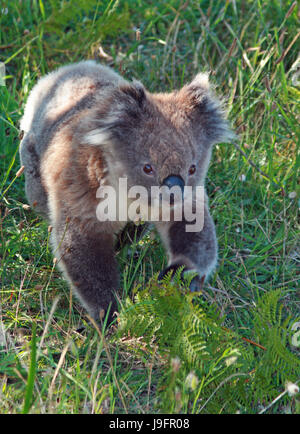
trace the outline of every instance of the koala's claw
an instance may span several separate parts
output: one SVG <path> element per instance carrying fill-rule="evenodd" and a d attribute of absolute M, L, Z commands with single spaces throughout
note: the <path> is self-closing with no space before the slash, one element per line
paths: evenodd
<path fill-rule="evenodd" d="M 189 287 L 191 292 L 199 292 L 202 290 L 205 279 L 206 276 L 204 275 L 201 277 L 197 275 L 192 280 Z"/>
<path fill-rule="evenodd" d="M 193 292 L 197 292 L 201 291 L 205 280 L 205 275 L 201 276 L 201 277 L 197 275 L 191 280 L 189 287 L 190 291 Z M 172 264 L 161 271 L 158 277 L 158 280 L 161 281 L 165 275 L 167 275 L 171 270 L 172 274 L 172 278 L 173 277 L 178 268 L 182 267 L 184 265 L 182 264 Z M 189 271 L 193 271 L 185 267 L 184 267 L 181 273 L 181 278 L 183 278 L 184 274 Z"/>

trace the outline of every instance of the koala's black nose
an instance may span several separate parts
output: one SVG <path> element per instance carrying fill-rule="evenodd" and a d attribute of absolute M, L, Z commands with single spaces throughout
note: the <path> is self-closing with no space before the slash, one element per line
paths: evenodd
<path fill-rule="evenodd" d="M 169 188 L 176 186 L 180 187 L 183 195 L 184 191 L 184 185 L 185 185 L 184 181 L 181 176 L 177 175 L 171 175 L 164 179 L 162 185 L 164 185 L 168 187 Z"/>

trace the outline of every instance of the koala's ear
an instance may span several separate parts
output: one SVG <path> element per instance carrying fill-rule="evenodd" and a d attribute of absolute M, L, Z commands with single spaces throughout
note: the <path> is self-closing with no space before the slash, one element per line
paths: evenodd
<path fill-rule="evenodd" d="M 89 121 L 89 131 L 85 134 L 84 141 L 90 145 L 104 146 L 109 143 L 115 138 L 123 140 L 128 136 L 133 137 L 143 116 L 147 98 L 143 85 L 136 80 L 131 83 L 122 84 L 114 89 L 108 99 L 102 102 L 102 106 L 98 108 L 93 117 L 92 123 Z"/>
<path fill-rule="evenodd" d="M 119 103 L 123 104 L 123 109 L 128 109 L 131 111 L 135 109 L 141 109 L 146 101 L 146 95 L 144 85 L 135 79 L 132 83 L 122 84 L 117 90 L 115 94 L 116 98 L 119 102 Z"/>
<path fill-rule="evenodd" d="M 229 142 L 236 137 L 231 129 L 229 123 L 226 119 L 223 103 L 216 95 L 210 86 L 208 73 L 199 73 L 193 80 L 192 82 L 182 88 L 180 92 L 182 98 L 185 103 L 186 110 L 191 123 L 197 137 L 204 139 L 211 144 L 223 142 Z"/>

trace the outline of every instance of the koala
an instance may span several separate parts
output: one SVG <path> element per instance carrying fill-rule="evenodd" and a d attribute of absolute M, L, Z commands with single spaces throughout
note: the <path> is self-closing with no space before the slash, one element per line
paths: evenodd
<path fill-rule="evenodd" d="M 222 104 L 211 88 L 207 74 L 200 73 L 190 83 L 171 93 L 149 93 L 139 81 L 129 82 L 111 69 L 92 61 L 83 61 L 76 64 L 64 66 L 40 79 L 29 95 L 21 124 L 24 135 L 20 145 L 20 156 L 25 174 L 25 190 L 29 203 L 51 223 L 53 252 L 66 279 L 86 310 L 95 320 L 99 320 L 100 313 L 107 312 L 110 319 L 117 308 L 115 293 L 119 288 L 119 275 L 115 251 L 116 240 L 128 223 L 128 218 L 100 221 L 96 211 L 101 199 L 97 193 L 100 185 L 115 188 L 117 201 L 122 199 L 118 182 L 121 178 L 126 180 L 128 187 L 142 186 L 148 193 L 153 186 L 179 187 L 183 191 L 186 186 L 193 188 L 204 185 L 213 145 L 219 142 L 227 142 L 234 136 L 225 117 Z M 217 243 L 214 224 L 209 212 L 208 200 L 205 193 L 203 204 L 204 221 L 201 231 L 186 232 L 186 219 L 182 213 L 182 220 L 175 220 L 172 212 L 168 221 L 159 220 L 154 223 L 165 247 L 169 262 L 166 268 L 160 274 L 160 279 L 168 272 L 174 273 L 178 267 L 183 267 L 184 272 L 196 271 L 198 275 L 192 281 L 190 290 L 196 290 L 215 268 L 217 261 Z"/>

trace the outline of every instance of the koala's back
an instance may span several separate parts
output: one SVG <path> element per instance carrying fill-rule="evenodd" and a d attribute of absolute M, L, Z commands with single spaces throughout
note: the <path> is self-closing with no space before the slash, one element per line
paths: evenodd
<path fill-rule="evenodd" d="M 20 127 L 25 132 L 20 147 L 21 164 L 25 166 L 25 186 L 26 194 L 30 204 L 36 204 L 36 210 L 46 216 L 48 215 L 47 204 L 48 200 L 42 171 L 43 157 L 47 152 L 53 152 L 52 163 L 60 159 L 60 166 L 62 171 L 64 156 L 68 153 L 67 147 L 72 145 L 68 141 L 60 139 L 59 134 L 63 131 L 64 126 L 76 121 L 80 116 L 85 114 L 87 110 L 95 104 L 98 104 L 110 94 L 113 88 L 126 81 L 110 68 L 97 64 L 93 61 L 84 61 L 76 64 L 64 66 L 40 79 L 29 95 Z"/>
<path fill-rule="evenodd" d="M 84 105 L 84 100 L 89 94 L 93 94 L 96 89 L 102 89 L 104 98 L 110 88 L 116 86 L 124 80 L 110 68 L 97 64 L 93 61 L 84 61 L 73 65 L 64 66 L 40 79 L 31 92 L 27 101 L 23 117 L 20 125 L 25 134 L 30 133 L 35 136 L 36 142 L 35 149 L 39 154 L 45 150 L 43 148 L 47 142 L 47 134 L 53 123 L 58 126 L 72 110 L 80 110 Z"/>

